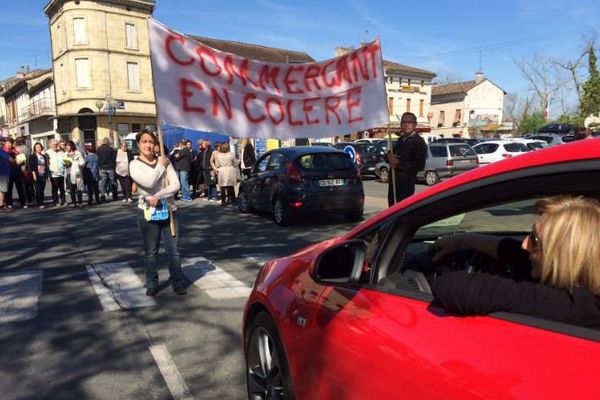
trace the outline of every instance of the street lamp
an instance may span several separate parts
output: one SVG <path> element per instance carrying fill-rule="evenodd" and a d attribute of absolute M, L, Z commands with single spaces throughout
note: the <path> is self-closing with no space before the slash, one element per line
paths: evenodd
<path fill-rule="evenodd" d="M 117 102 L 113 99 L 111 95 L 110 94 L 106 96 L 106 106 L 108 114 L 109 134 L 111 140 L 114 144 L 114 136 L 112 124 L 112 117 L 115 113 L 116 112 Z"/>

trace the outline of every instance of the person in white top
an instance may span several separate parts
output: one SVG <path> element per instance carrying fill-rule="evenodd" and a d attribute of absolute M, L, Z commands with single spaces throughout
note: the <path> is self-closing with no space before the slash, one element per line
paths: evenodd
<path fill-rule="evenodd" d="M 161 235 L 164 240 L 171 282 L 174 291 L 181 296 L 186 294 L 185 282 L 181 269 L 178 221 L 174 204 L 172 216 L 169 216 L 168 203 L 180 189 L 179 179 L 175 170 L 166 156 L 156 156 L 153 150 L 158 141 L 155 135 L 146 129 L 137 134 L 136 139 L 140 152 L 140 156 L 129 164 L 129 171 L 132 178 L 137 184 L 139 197 L 137 221 L 144 241 L 144 263 L 146 274 L 146 295 L 155 296 L 158 292 L 159 285 L 157 259 Z M 171 237 L 170 226 L 170 218 L 174 219 L 175 235 Z"/>

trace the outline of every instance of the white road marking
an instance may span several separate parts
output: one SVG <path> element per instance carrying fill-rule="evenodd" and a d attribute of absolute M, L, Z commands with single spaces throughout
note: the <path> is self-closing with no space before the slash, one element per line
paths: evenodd
<path fill-rule="evenodd" d="M 42 271 L 20 271 L 0 274 L 0 323 L 9 322 L 30 320 L 37 316 L 37 304 L 41 291 L 42 281 L 43 275 Z"/>
<path fill-rule="evenodd" d="M 197 287 L 205 291 L 211 297 L 215 299 L 222 299 L 245 298 L 249 296 L 251 289 L 243 283 L 207 259 L 202 257 L 184 259 L 182 262 L 182 269 L 187 278 Z"/>
<path fill-rule="evenodd" d="M 153 299 L 145 295 L 145 290 L 144 285 L 137 275 L 129 265 L 125 263 L 107 263 L 101 264 L 86 265 L 86 268 L 102 306 L 105 311 L 113 311 L 121 309 L 126 309 L 153 306 L 158 305 Z"/>
<path fill-rule="evenodd" d="M 151 345 L 149 349 L 158 366 L 161 373 L 169 389 L 174 400 L 193 400 L 185 381 L 182 376 L 165 345 Z"/>
<path fill-rule="evenodd" d="M 247 259 L 252 261 L 260 266 L 264 265 L 267 262 L 277 257 L 272 254 L 268 253 L 257 253 L 255 254 L 247 254 L 245 255 Z"/>

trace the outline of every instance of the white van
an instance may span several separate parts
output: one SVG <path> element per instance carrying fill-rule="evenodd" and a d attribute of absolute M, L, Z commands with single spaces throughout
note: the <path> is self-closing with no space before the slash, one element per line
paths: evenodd
<path fill-rule="evenodd" d="M 126 143 L 127 147 L 132 153 L 135 157 L 139 155 L 139 151 L 136 139 L 137 132 L 133 132 L 128 134 L 124 137 L 121 140 L 122 143 Z"/>

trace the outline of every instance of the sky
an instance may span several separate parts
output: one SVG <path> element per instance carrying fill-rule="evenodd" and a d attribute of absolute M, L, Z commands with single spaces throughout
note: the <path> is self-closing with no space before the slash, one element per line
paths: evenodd
<path fill-rule="evenodd" d="M 384 59 L 431 71 L 441 76 L 470 81 L 480 68 L 487 78 L 509 93 L 525 97 L 530 86 L 515 64 L 520 60 L 532 59 L 535 53 L 565 61 L 576 59 L 582 51 L 586 39 L 600 30 L 600 8 L 597 0 L 524 0 L 487 1 L 481 0 L 400 0 L 394 1 L 372 0 L 309 0 L 297 1 L 253 0 L 157 0 L 153 17 L 175 30 L 184 33 L 306 52 L 317 61 L 333 58 L 335 47 L 357 46 L 362 42 L 380 37 Z M 33 68 L 51 68 L 48 20 L 43 11 L 48 0 L 0 0 L 2 23 L 0 30 L 0 80 L 12 76 L 25 64 Z"/>

